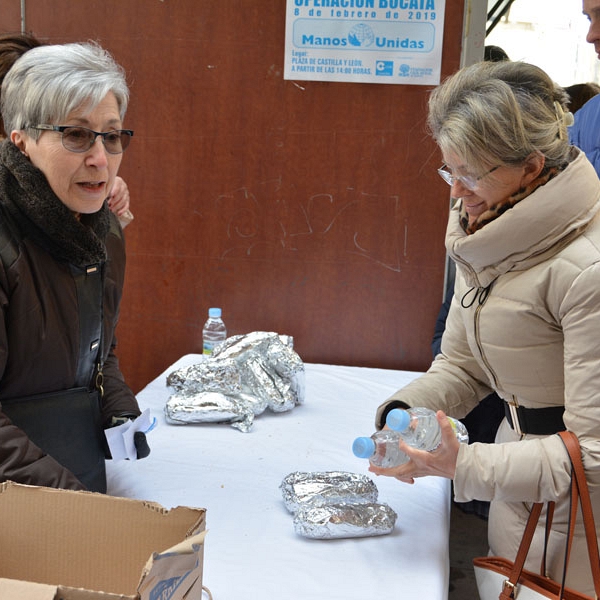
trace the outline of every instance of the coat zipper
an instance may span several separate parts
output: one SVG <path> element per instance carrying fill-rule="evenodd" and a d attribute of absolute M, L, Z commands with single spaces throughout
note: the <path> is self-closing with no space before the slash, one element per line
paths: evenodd
<path fill-rule="evenodd" d="M 495 372 L 486 358 L 480 338 L 480 312 L 489 294 L 490 288 L 487 288 L 487 292 L 481 302 L 479 302 L 476 308 L 474 318 L 474 330 L 475 338 L 482 362 L 484 363 L 489 373 L 491 374 L 494 386 L 496 389 L 499 387 L 497 378 Z M 511 395 L 514 406 L 518 406 L 518 401 L 515 395 Z M 524 439 L 524 434 L 520 432 L 520 439 Z"/>
<path fill-rule="evenodd" d="M 497 389 L 498 385 L 498 381 L 495 373 L 490 364 L 487 360 L 484 353 L 480 338 L 480 313 L 485 302 L 486 302 L 489 295 L 490 288 L 480 288 L 479 295 L 481 299 L 483 289 L 487 290 L 483 299 L 478 304 L 475 311 L 474 320 L 474 332 L 477 345 L 482 360 L 492 377 L 494 385 Z"/>

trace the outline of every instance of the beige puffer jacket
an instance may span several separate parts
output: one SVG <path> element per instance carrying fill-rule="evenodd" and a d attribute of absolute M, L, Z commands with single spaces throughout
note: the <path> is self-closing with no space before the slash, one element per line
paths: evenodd
<path fill-rule="evenodd" d="M 482 229 L 467 237 L 460 227 L 456 208 L 451 211 L 446 240 L 448 252 L 458 266 L 455 292 L 442 342 L 442 351 L 426 374 L 395 394 L 378 411 L 377 424 L 380 428 L 386 409 L 394 399 L 413 405 L 445 410 L 450 416 L 463 417 L 493 389 L 504 399 L 532 409 L 565 404 L 564 424 L 579 437 L 598 525 L 600 513 L 600 180 L 582 152 L 563 172 Z M 566 523 L 570 462 L 559 436 L 519 435 L 503 420 L 494 444 L 461 445 L 454 482 L 455 500 L 492 500 L 488 531 L 491 554 L 515 557 L 532 502 L 558 500 L 550 543 L 549 575 L 560 580 Z M 567 585 L 593 595 L 584 537 L 581 529 L 573 545 Z M 542 540 L 539 527 L 526 568 L 539 572 Z"/>

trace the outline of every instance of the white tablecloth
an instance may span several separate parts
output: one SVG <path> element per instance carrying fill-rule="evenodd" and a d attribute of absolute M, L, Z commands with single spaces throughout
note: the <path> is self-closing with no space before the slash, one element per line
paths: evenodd
<path fill-rule="evenodd" d="M 294 471 L 347 471 L 368 474 L 367 461 L 354 457 L 350 447 L 355 437 L 373 433 L 375 407 L 394 391 L 412 381 L 419 373 L 366 368 L 306 364 L 306 402 L 285 413 L 266 412 L 256 417 L 250 433 L 243 433 L 226 424 L 166 425 L 163 408 L 171 392 L 166 386 L 166 375 L 175 369 L 198 361 L 198 355 L 186 355 L 140 392 L 138 398 L 141 409 L 150 408 L 159 426 L 147 436 L 153 452 L 142 461 L 107 462 L 109 494 L 157 502 L 168 508 L 180 505 L 207 508 L 207 531 L 204 561 L 204 584 L 210 589 L 215 600 L 373 600 L 446 600 L 448 591 L 449 480 L 424 477 L 411 486 L 386 477 L 375 477 L 380 502 L 388 503 L 398 514 L 395 530 L 386 536 L 333 540 L 311 540 L 295 534 L 292 515 L 284 507 L 279 486 L 285 476 Z"/>

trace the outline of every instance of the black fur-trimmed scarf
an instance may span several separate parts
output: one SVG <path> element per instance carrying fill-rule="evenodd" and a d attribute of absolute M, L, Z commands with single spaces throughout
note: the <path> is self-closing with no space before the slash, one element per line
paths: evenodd
<path fill-rule="evenodd" d="M 12 142 L 6 140 L 0 143 L 0 205 L 10 216 L 18 227 L 23 237 L 31 239 L 59 261 L 69 263 L 81 268 L 106 261 L 106 250 L 104 242 L 110 226 L 108 205 L 105 203 L 99 212 L 82 215 L 79 221 L 62 201 L 54 194 L 43 173 L 28 160 Z"/>
<path fill-rule="evenodd" d="M 469 224 L 469 217 L 463 204 L 460 209 L 460 224 L 464 231 L 469 235 L 482 228 L 487 224 L 497 218 L 511 208 L 538 188 L 544 185 L 566 167 L 568 162 L 558 167 L 545 167 L 537 178 L 527 186 L 521 188 L 513 194 L 493 205 L 483 213 L 477 217 L 473 223 Z"/>

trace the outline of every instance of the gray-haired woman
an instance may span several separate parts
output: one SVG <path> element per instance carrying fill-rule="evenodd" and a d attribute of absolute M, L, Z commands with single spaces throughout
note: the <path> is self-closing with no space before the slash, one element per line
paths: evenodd
<path fill-rule="evenodd" d="M 2 117 L 9 138 L 0 144 L 0 394 L 0 480 L 76 489 L 106 490 L 103 429 L 141 414 L 133 393 L 125 383 L 114 354 L 115 334 L 124 279 L 125 255 L 122 231 L 105 202 L 133 132 L 122 127 L 129 94 L 123 71 L 106 51 L 92 43 L 41 46 L 28 51 L 11 67 L 2 84 Z M 139 458 L 150 452 L 143 435 L 137 435 Z"/>
<path fill-rule="evenodd" d="M 547 561 L 549 575 L 561 581 L 568 513 L 570 460 L 557 432 L 566 427 L 579 437 L 594 507 L 600 511 L 600 181 L 586 156 L 568 143 L 566 126 L 571 122 L 564 92 L 538 67 L 518 62 L 480 63 L 459 71 L 434 90 L 430 98 L 428 123 L 446 164 L 438 172 L 450 186 L 454 203 L 447 227 L 446 248 L 457 267 L 454 295 L 441 345 L 441 351 L 426 374 L 391 397 L 378 410 L 376 422 L 382 428 L 387 412 L 397 406 L 425 406 L 437 410 L 444 441 L 438 450 L 427 454 L 402 446 L 411 460 L 399 468 L 372 471 L 408 482 L 425 475 L 439 475 L 453 479 L 456 501 L 491 500 L 488 534 L 492 554 L 515 557 L 532 502 L 557 501 Z M 500 425 L 495 444 L 459 444 L 443 412 L 461 418 L 493 390 L 505 401 L 507 418 Z M 583 531 L 578 529 L 571 553 L 567 584 L 578 591 L 594 594 Z M 538 572 L 544 539 L 540 524 L 529 557 L 528 568 Z"/>

